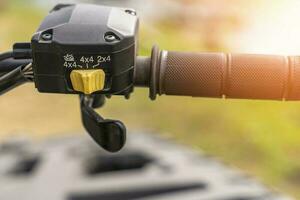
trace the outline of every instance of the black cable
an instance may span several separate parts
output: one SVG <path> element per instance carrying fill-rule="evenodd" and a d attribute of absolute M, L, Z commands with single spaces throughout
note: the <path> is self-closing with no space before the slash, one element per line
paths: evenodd
<path fill-rule="evenodd" d="M 13 56 L 13 52 L 11 51 L 9 52 L 5 52 L 1 54 L 0 55 L 0 61 L 10 58 L 14 57 Z"/>
<path fill-rule="evenodd" d="M 24 75 L 22 70 L 23 68 L 23 66 L 19 66 L 19 67 L 5 74 L 0 77 L 0 95 L 1 95 L 15 88 L 20 85 L 29 81 Z"/>
<path fill-rule="evenodd" d="M 7 59 L 0 61 L 0 73 L 6 73 L 11 71 L 23 65 L 24 66 L 32 62 L 32 60 L 30 59 L 18 59 L 11 58 Z"/>
<path fill-rule="evenodd" d="M 24 83 L 31 81 L 33 81 L 33 74 L 31 61 L 31 52 L 30 45 L 22 44 L 18 44 L 20 45 L 14 45 L 14 51 L 6 52 L 0 54 L 0 95 L 1 95 L 7 92 Z M 16 58 L 20 59 L 18 60 L 14 59 Z"/>

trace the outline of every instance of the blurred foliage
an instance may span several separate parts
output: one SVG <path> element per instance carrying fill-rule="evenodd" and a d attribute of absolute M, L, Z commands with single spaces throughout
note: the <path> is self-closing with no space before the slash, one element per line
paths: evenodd
<path fill-rule="evenodd" d="M 159 97 L 154 103 L 147 99 L 148 91 L 141 89 L 136 89 L 129 102 L 120 97 L 113 97 L 101 111 L 106 118 L 117 118 L 125 122 L 130 130 L 142 130 L 161 134 L 167 137 L 173 138 L 180 142 L 205 151 L 260 178 L 266 183 L 283 191 L 300 198 L 300 144 L 300 105 L 296 103 L 287 103 L 263 101 L 220 100 L 206 99 L 200 99 L 185 97 Z M 34 90 L 33 85 L 29 84 L 18 89 L 0 98 L 0 108 L 1 112 L 0 119 L 1 124 L 0 135 L 7 136 L 14 134 L 31 135 L 38 138 L 55 134 L 66 133 L 82 132 L 80 120 L 78 99 L 74 96 L 68 96 L 44 94 L 39 94 Z M 218 40 L 213 42 L 205 35 L 215 32 L 214 38 L 218 37 L 223 30 L 233 31 L 235 25 L 240 26 L 241 22 L 230 14 L 225 21 L 219 20 L 203 23 L 203 26 L 187 29 L 183 28 L 183 22 L 176 18 L 171 21 L 165 19 L 150 26 L 142 23 L 141 38 L 141 54 L 148 55 L 152 45 L 157 42 L 162 49 L 189 50 L 212 50 L 216 48 L 220 50 L 226 50 Z M 28 41 L 46 12 L 31 7 L 21 8 L 18 3 L 2 6 L 0 14 L 0 31 L 0 51 L 8 50 L 15 41 Z M 197 36 L 190 32 L 197 29 L 198 33 L 205 32 Z M 205 26 L 212 26 L 206 31 Z M 195 21 L 189 26 L 194 26 Z"/>

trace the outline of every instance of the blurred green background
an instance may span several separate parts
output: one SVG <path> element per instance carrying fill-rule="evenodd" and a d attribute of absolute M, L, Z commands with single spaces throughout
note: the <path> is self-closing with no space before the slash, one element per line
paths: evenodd
<path fill-rule="evenodd" d="M 105 117 L 117 118 L 127 124 L 128 129 L 134 131 L 138 130 L 159 134 L 208 153 L 234 166 L 238 167 L 261 180 L 275 189 L 300 198 L 300 104 L 296 102 L 284 102 L 233 100 L 220 100 L 200 98 L 180 97 L 160 97 L 153 103 L 148 98 L 148 91 L 144 89 L 136 89 L 129 102 L 120 97 L 113 97 L 101 111 Z M 294 23 L 299 23 L 295 18 L 298 12 L 293 11 L 300 7 L 296 0 L 284 1 L 256 0 L 252 1 L 224 0 L 178 0 L 176 1 L 160 1 L 161 5 L 170 6 L 172 12 L 162 12 L 156 15 L 157 10 L 149 5 L 147 10 L 150 14 L 142 15 L 140 41 L 140 54 L 147 55 L 154 43 L 160 44 L 160 48 L 173 50 L 242 52 L 289 53 L 297 53 L 297 44 L 300 40 L 296 40 L 300 32 Z M 17 89 L 0 98 L 0 138 L 11 137 L 31 137 L 38 140 L 50 136 L 55 136 L 78 133 L 83 134 L 82 126 L 80 121 L 78 97 L 74 96 L 39 94 L 35 91 L 33 84 L 28 84 Z M 54 1 L 48 4 L 43 2 L 14 0 L 10 1 L 0 0 L 0 52 L 10 49 L 12 44 L 17 41 L 28 41 L 34 32 Z M 286 16 L 289 12 L 290 18 Z"/>

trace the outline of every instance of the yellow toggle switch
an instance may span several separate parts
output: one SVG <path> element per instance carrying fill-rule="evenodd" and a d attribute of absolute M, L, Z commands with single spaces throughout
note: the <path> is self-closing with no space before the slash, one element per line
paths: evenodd
<path fill-rule="evenodd" d="M 90 94 L 94 92 L 103 90 L 105 82 L 105 74 L 103 70 L 99 69 L 95 70 L 73 70 L 70 75 L 71 80 L 73 88 L 76 91 L 82 92 L 85 94 Z"/>

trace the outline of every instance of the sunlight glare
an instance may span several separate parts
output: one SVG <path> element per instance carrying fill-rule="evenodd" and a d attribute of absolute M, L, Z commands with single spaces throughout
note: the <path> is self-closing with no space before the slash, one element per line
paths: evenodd
<path fill-rule="evenodd" d="M 295 55 L 300 54 L 300 1 L 298 0 L 283 0 L 279 1 L 266 1 L 266 3 L 260 7 L 249 16 L 249 28 L 245 28 L 239 35 L 235 40 L 236 49 L 240 51 L 251 53 L 278 54 L 290 54 Z"/>

